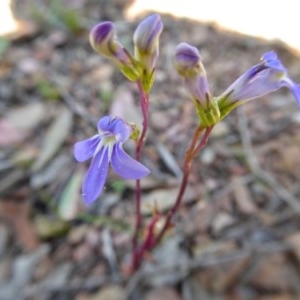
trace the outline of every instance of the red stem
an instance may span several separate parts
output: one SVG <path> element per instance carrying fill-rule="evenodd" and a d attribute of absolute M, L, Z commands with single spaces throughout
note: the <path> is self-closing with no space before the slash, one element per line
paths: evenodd
<path fill-rule="evenodd" d="M 174 215 L 179 208 L 182 202 L 183 196 L 187 186 L 191 167 L 192 165 L 192 161 L 197 154 L 207 143 L 208 139 L 213 127 L 206 128 L 203 135 L 198 144 L 197 143 L 199 137 L 203 130 L 200 125 L 196 130 L 193 137 L 192 141 L 186 153 L 183 170 L 183 176 L 180 187 L 179 192 L 177 196 L 176 201 L 173 207 L 169 212 L 166 219 L 165 223 L 163 227 L 155 239 L 150 248 L 155 247 L 161 240 L 170 226 Z M 140 257 L 142 257 L 144 253 L 140 253 Z M 149 248 L 144 250 L 150 250 Z"/>
<path fill-rule="evenodd" d="M 137 161 L 141 161 L 141 153 L 142 149 L 145 139 L 148 127 L 148 123 L 149 101 L 149 95 L 144 92 L 141 81 L 138 81 L 137 84 L 140 96 L 140 103 L 143 116 L 143 126 L 141 134 L 137 142 L 135 156 Z M 136 182 L 135 196 L 136 206 L 136 214 L 135 231 L 133 237 L 132 243 L 133 251 L 132 249 L 133 256 L 132 267 L 134 271 L 137 267 L 139 258 L 138 252 L 138 239 L 140 230 L 142 225 L 141 206 L 141 189 L 140 182 L 139 178 Z"/>

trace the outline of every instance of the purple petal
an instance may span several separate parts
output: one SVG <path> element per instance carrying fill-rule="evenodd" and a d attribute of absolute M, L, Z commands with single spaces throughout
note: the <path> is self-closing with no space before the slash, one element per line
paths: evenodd
<path fill-rule="evenodd" d="M 95 201 L 101 193 L 103 189 L 106 179 L 108 171 L 109 162 L 108 153 L 108 148 L 104 147 L 95 155 L 92 161 L 89 169 L 87 173 L 83 182 L 82 191 L 82 195 L 85 203 L 88 205 Z"/>
<path fill-rule="evenodd" d="M 264 65 L 274 70 L 285 73 L 288 71 L 286 69 L 281 62 L 277 57 L 277 55 L 274 51 L 270 51 L 266 53 L 265 53 L 262 58 Z"/>
<path fill-rule="evenodd" d="M 110 116 L 106 116 L 102 118 L 98 121 L 98 122 L 97 126 L 98 130 L 100 133 L 107 132 L 109 128 L 109 124 L 111 123 L 112 119 L 112 117 Z"/>
<path fill-rule="evenodd" d="M 132 132 L 131 128 L 125 121 L 118 117 L 107 116 L 103 118 L 98 122 L 98 129 L 100 133 L 109 133 L 115 136 L 116 140 L 119 142 L 125 142 L 130 136 Z"/>
<path fill-rule="evenodd" d="M 300 85 L 295 83 L 288 77 L 286 77 L 282 79 L 282 85 L 288 88 L 293 94 L 298 104 L 299 110 L 300 108 Z"/>
<path fill-rule="evenodd" d="M 157 14 L 153 14 L 143 20 L 139 25 L 135 31 L 134 36 L 134 42 L 136 46 L 137 47 L 138 47 L 140 51 L 145 52 L 152 52 L 154 47 L 156 47 L 157 41 L 163 29 L 163 24 L 161 20 L 161 17 Z"/>
<path fill-rule="evenodd" d="M 234 102 L 237 101 L 243 101 L 248 100 L 259 97 L 276 90 L 282 86 L 282 76 L 287 73 L 286 68 L 282 65 L 281 61 L 277 58 L 277 54 L 273 51 L 269 51 L 263 55 L 262 60 L 260 63 L 254 66 L 247 71 L 234 82 L 221 96 L 221 98 L 229 96 L 230 100 Z"/>
<path fill-rule="evenodd" d="M 199 102 L 201 106 L 206 106 L 210 104 L 211 93 L 207 79 L 205 69 L 202 63 L 200 54 L 197 48 L 186 43 L 181 43 L 176 47 L 173 61 L 176 69 L 179 74 L 183 78 L 185 86 L 189 92 L 191 96 Z"/>
<path fill-rule="evenodd" d="M 98 144 L 99 144 L 100 139 L 99 135 L 96 135 L 88 139 L 78 142 L 74 145 L 74 155 L 75 159 L 79 162 L 83 162 L 91 158 L 94 154 Z"/>
<path fill-rule="evenodd" d="M 269 51 L 263 54 L 262 59 L 262 60 L 266 61 L 271 60 L 277 60 L 277 56 L 276 52 L 271 50 L 272 51 Z"/>
<path fill-rule="evenodd" d="M 234 83 L 230 85 L 227 89 L 221 96 L 221 98 L 230 95 L 228 100 L 232 102 L 239 101 L 244 101 L 260 97 L 275 90 L 279 89 L 281 85 L 280 80 L 278 77 L 278 73 L 282 73 L 272 68 L 266 67 L 262 63 L 251 68 L 238 78 Z"/>
<path fill-rule="evenodd" d="M 100 44 L 104 42 L 106 38 L 112 38 L 112 37 L 114 34 L 115 29 L 115 25 L 111 22 L 109 21 L 105 21 L 94 26 L 91 31 L 90 34 L 91 38 L 95 44 Z"/>
<path fill-rule="evenodd" d="M 110 131 L 115 137 L 118 142 L 125 142 L 130 136 L 132 132 L 132 130 L 130 126 L 123 120 L 119 118 L 115 118 L 115 119 L 111 125 L 110 130 Z"/>
<path fill-rule="evenodd" d="M 190 75 L 191 71 L 195 70 L 195 72 L 198 72 L 197 68 L 199 68 L 199 62 L 201 62 L 201 57 L 199 52 L 197 48 L 186 43 L 181 43 L 177 45 L 175 49 L 174 60 L 173 60 L 175 67 L 180 75 L 186 77 Z"/>
<path fill-rule="evenodd" d="M 148 175 L 150 173 L 149 169 L 137 161 L 132 158 L 123 150 L 122 145 L 118 143 L 114 147 L 113 152 L 111 158 L 111 163 L 112 167 L 117 174 L 122 177 L 126 179 L 139 179 L 143 177 Z"/>
<path fill-rule="evenodd" d="M 209 100 L 211 95 L 209 85 L 206 77 L 204 76 L 198 76 L 195 78 L 184 78 L 184 82 L 185 86 L 192 97 L 200 103 L 202 107 L 205 107 L 210 104 Z"/>
<path fill-rule="evenodd" d="M 114 57 L 116 51 L 117 45 L 115 40 L 116 38 L 115 29 L 115 25 L 111 22 L 107 21 L 109 22 L 103 22 L 98 24 L 94 26 L 90 32 L 90 37 L 89 35 L 91 45 L 94 50 L 107 57 L 110 58 Z"/>

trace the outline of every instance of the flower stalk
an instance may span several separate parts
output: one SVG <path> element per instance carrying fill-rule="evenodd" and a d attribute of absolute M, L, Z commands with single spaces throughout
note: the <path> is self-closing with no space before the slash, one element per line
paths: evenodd
<path fill-rule="evenodd" d="M 135 157 L 137 161 L 141 162 L 141 155 L 148 128 L 149 123 L 148 118 L 149 120 L 149 95 L 144 90 L 143 85 L 141 81 L 137 81 L 137 85 L 140 97 L 140 103 L 141 109 L 143 116 L 142 130 L 139 138 L 136 145 Z M 135 199 L 135 216 L 136 216 L 134 233 L 132 241 L 132 265 L 135 266 L 138 260 L 138 242 L 140 231 L 142 227 L 141 201 L 141 187 L 140 180 L 138 179 L 136 180 Z"/>
<path fill-rule="evenodd" d="M 155 237 L 155 232 L 154 227 L 159 219 L 159 215 L 155 214 L 152 220 L 148 226 L 148 235 L 144 240 L 141 246 L 138 250 L 134 252 L 134 258 L 132 266 L 133 271 L 137 270 L 141 263 L 145 254 L 151 250 L 160 243 L 162 239 L 165 235 L 167 231 L 171 226 L 173 217 L 178 211 L 182 203 L 183 198 L 186 190 L 191 169 L 193 160 L 198 153 L 204 148 L 212 131 L 213 127 L 203 128 L 200 124 L 196 129 L 190 144 L 186 152 L 183 167 L 183 175 L 178 193 L 174 204 L 170 211 L 167 214 L 166 219 L 164 225 Z"/>

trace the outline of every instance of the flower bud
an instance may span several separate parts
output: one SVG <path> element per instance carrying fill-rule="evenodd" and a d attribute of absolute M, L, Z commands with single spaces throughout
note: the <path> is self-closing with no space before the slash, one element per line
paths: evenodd
<path fill-rule="evenodd" d="M 194 77 L 198 75 L 201 75 L 201 73 L 205 75 L 205 70 L 201 62 L 201 57 L 199 52 L 197 48 L 190 45 L 186 43 L 180 43 L 175 49 L 174 61 L 174 65 L 176 69 L 180 76 L 185 77 Z"/>
<path fill-rule="evenodd" d="M 111 22 L 107 21 L 98 24 L 94 26 L 90 32 L 90 43 L 94 50 L 105 56 L 110 58 L 116 55 L 117 50 L 117 46 L 115 30 L 115 25 Z"/>
<path fill-rule="evenodd" d="M 215 124 L 219 119 L 220 113 L 216 101 L 212 98 L 209 86 L 206 75 L 206 72 L 201 60 L 201 57 L 198 50 L 194 47 L 186 43 L 181 43 L 176 47 L 173 61 L 175 68 L 180 76 L 183 78 L 183 82 L 195 104 L 199 118 L 203 126 L 207 127 Z"/>
<path fill-rule="evenodd" d="M 95 51 L 112 60 L 124 75 L 130 80 L 134 81 L 138 80 L 141 76 L 142 68 L 139 62 L 135 60 L 125 48 L 119 41 L 116 34 L 115 25 L 111 22 L 107 21 L 98 24 L 93 27 L 90 33 L 90 42 L 92 47 Z"/>
<path fill-rule="evenodd" d="M 157 14 L 153 14 L 142 21 L 139 25 L 135 31 L 133 38 L 134 43 L 135 47 L 135 57 L 142 65 L 144 70 L 143 75 L 144 73 L 143 83 L 146 90 L 150 90 L 153 83 L 154 77 L 154 71 L 156 63 L 159 53 L 159 38 L 162 32 L 163 28 L 163 24 L 159 15 Z"/>

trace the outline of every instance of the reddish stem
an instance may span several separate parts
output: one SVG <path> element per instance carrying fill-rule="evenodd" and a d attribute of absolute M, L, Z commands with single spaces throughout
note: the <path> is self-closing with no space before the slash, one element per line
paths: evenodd
<path fill-rule="evenodd" d="M 183 196 L 187 186 L 191 167 L 192 165 L 192 161 L 197 154 L 207 143 L 208 139 L 213 127 L 206 128 L 203 135 L 198 143 L 197 142 L 201 133 L 203 130 L 200 125 L 196 130 L 190 145 L 186 153 L 184 163 L 183 172 L 183 176 L 180 187 L 175 203 L 173 207 L 169 212 L 166 218 L 165 224 L 155 239 L 150 248 L 155 247 L 161 240 L 170 226 L 174 215 L 179 208 L 182 202 Z M 141 258 L 143 255 L 143 253 L 140 253 Z M 150 250 L 149 248 L 144 250 Z"/>
<path fill-rule="evenodd" d="M 147 235 L 144 241 L 139 250 L 138 254 L 137 267 L 138 267 L 141 261 L 145 251 L 147 251 L 147 249 L 151 249 L 153 245 L 155 242 L 154 234 L 155 230 L 155 227 L 159 219 L 159 215 L 157 214 L 155 214 L 152 219 L 147 228 Z"/>
<path fill-rule="evenodd" d="M 137 161 L 141 161 L 141 153 L 142 149 L 145 139 L 148 127 L 148 123 L 149 101 L 149 95 L 144 92 L 141 81 L 138 81 L 137 84 L 140 96 L 140 103 L 143 116 L 143 125 L 141 134 L 137 142 L 135 156 Z M 133 270 L 137 269 L 139 257 L 138 250 L 138 239 L 140 230 L 142 225 L 141 206 L 141 189 L 140 182 L 139 178 L 136 182 L 135 194 L 136 208 L 136 215 L 135 230 L 132 242 L 133 252 L 133 257 L 132 266 Z"/>

